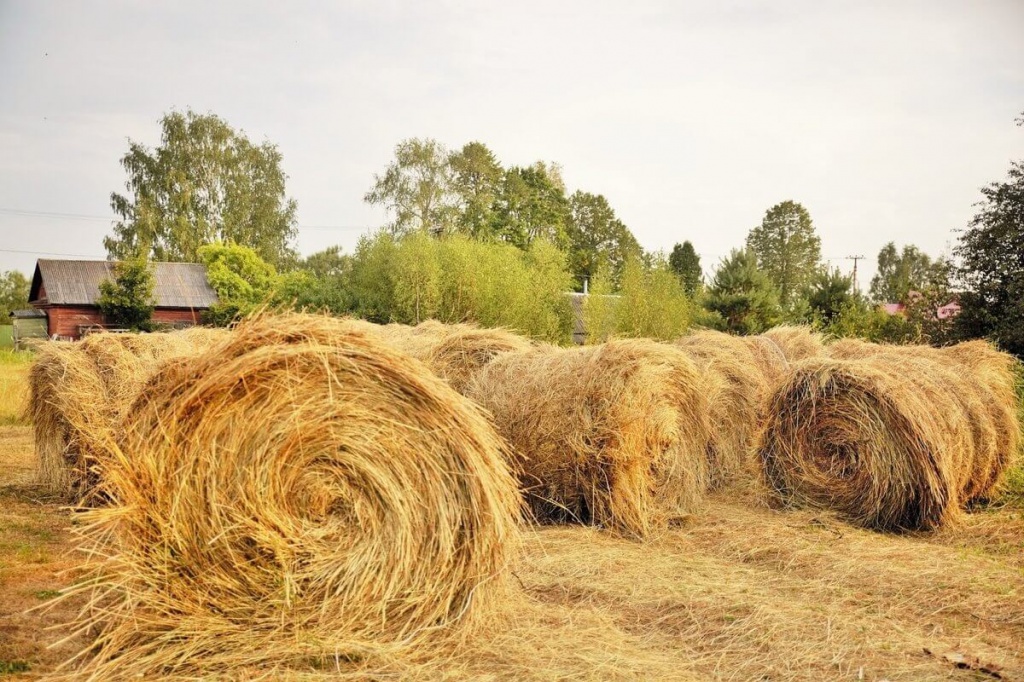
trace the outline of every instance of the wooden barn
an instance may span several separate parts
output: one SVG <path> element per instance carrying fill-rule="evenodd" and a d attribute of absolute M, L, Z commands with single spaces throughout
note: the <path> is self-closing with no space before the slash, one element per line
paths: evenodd
<path fill-rule="evenodd" d="M 48 337 L 74 340 L 91 330 L 110 327 L 96 304 L 100 295 L 99 286 L 103 280 L 114 277 L 115 262 L 99 260 L 61 260 L 39 259 L 32 280 L 29 299 L 30 305 L 46 315 Z M 154 267 L 154 289 L 155 309 L 152 320 L 156 323 L 179 327 L 198 324 L 204 311 L 217 301 L 216 294 L 207 281 L 205 268 L 202 264 L 169 262 L 155 262 Z"/>

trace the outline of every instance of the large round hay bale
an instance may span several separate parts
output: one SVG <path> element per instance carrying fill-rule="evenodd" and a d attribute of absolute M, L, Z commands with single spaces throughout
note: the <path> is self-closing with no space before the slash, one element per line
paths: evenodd
<path fill-rule="evenodd" d="M 761 335 L 775 343 L 789 363 L 794 363 L 808 358 L 817 357 L 823 354 L 824 348 L 824 337 L 819 333 L 813 331 L 810 327 L 782 325 L 770 329 Z"/>
<path fill-rule="evenodd" d="M 506 595 L 503 569 L 517 550 L 521 503 L 499 439 L 480 410 L 415 361 L 326 317 L 288 315 L 243 321 L 228 342 L 206 353 L 168 363 L 152 376 L 122 423 L 123 439 L 112 445 L 104 485 L 117 507 L 89 512 L 88 545 L 108 558 L 96 568 L 97 607 L 83 624 L 99 629 L 83 672 L 97 679 L 151 678 L 163 674 L 213 678 L 243 663 L 273 677 L 288 676 L 276 667 L 341 665 L 432 641 L 431 633 L 454 632 L 497 609 Z"/>
<path fill-rule="evenodd" d="M 30 410 L 33 420 L 41 482 L 53 491 L 79 504 L 92 503 L 91 494 L 98 479 L 96 454 L 117 429 L 117 424 L 152 371 L 164 361 L 201 351 L 226 338 L 227 330 L 196 328 L 177 332 L 146 334 L 91 334 L 78 343 L 52 342 L 40 344 L 30 374 Z"/>
<path fill-rule="evenodd" d="M 674 344 L 690 357 L 705 375 L 712 427 L 709 470 L 711 488 L 717 488 L 733 482 L 753 479 L 758 469 L 754 456 L 756 438 L 763 421 L 767 398 L 772 386 L 750 346 L 740 337 L 719 332 L 704 330 L 677 339 Z"/>
<path fill-rule="evenodd" d="M 789 371 L 790 365 L 780 347 L 776 342 L 765 336 L 754 335 L 737 337 L 751 352 L 758 368 L 767 383 L 773 387 L 779 383 Z"/>
<path fill-rule="evenodd" d="M 869 358 L 883 355 L 898 358 L 927 358 L 933 362 L 955 371 L 958 381 L 954 389 L 956 399 L 967 412 L 974 446 L 974 463 L 973 474 L 964 492 L 966 501 L 986 500 L 996 494 L 1004 476 L 1019 454 L 1021 440 L 1014 372 L 1017 361 L 1013 356 L 999 351 L 988 342 L 980 340 L 967 342 L 944 348 L 935 348 L 918 345 L 882 345 L 854 339 L 846 339 L 830 344 L 825 350 L 829 356 L 842 359 Z"/>
<path fill-rule="evenodd" d="M 972 481 L 980 464 L 974 452 L 979 432 L 972 427 L 971 395 L 953 366 L 937 362 L 929 353 L 878 353 L 859 359 L 843 360 L 820 358 L 801 362 L 773 397 L 760 452 L 767 486 L 786 502 L 804 503 L 834 509 L 854 523 L 877 529 L 932 529 L 956 519 L 963 505 L 970 501 Z"/>
<path fill-rule="evenodd" d="M 502 354 L 474 376 L 466 393 L 490 412 L 495 426 L 514 448 L 516 469 L 535 518 L 542 522 L 573 522 L 600 525 L 641 538 L 674 518 L 696 511 L 708 485 L 707 460 L 710 427 L 707 385 L 694 363 L 680 349 L 646 340 L 614 340 L 601 345 L 571 349 L 541 347 L 530 351 Z"/>

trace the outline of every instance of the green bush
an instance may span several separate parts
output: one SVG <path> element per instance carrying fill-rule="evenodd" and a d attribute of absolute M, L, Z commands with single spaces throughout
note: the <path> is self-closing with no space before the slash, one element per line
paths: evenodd
<path fill-rule="evenodd" d="M 566 293 L 571 285 L 564 254 L 543 240 L 536 240 L 526 252 L 507 244 L 480 242 L 457 234 L 439 239 L 417 232 L 397 239 L 385 233 L 361 240 L 351 263 L 348 294 L 354 314 L 381 323 L 398 322 L 412 325 L 427 319 L 437 319 L 446 323 L 471 322 L 490 327 L 505 326 L 535 338 L 557 343 L 567 343 L 571 337 L 572 313 Z"/>

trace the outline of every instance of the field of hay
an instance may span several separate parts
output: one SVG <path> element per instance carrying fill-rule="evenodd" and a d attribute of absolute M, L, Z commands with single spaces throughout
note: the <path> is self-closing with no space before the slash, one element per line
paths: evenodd
<path fill-rule="evenodd" d="M 772 510 L 747 486 L 726 486 L 709 494 L 704 504 L 670 525 L 652 528 L 643 541 L 589 526 L 525 526 L 521 549 L 508 566 L 514 595 L 471 632 L 418 655 L 384 658 L 369 654 L 330 659 L 313 656 L 281 672 L 259 662 L 259 652 L 239 652 L 229 679 L 251 679 L 263 673 L 274 679 L 506 679 L 939 680 L 1024 679 L 1024 498 L 1021 469 L 1009 472 L 1009 493 L 970 512 L 956 523 L 928 533 L 882 533 L 853 526 L 827 510 Z M 44 676 L 95 639 L 95 632 L 73 632 L 68 625 L 83 605 L 88 593 L 61 600 L 58 594 L 79 577 L 84 558 L 74 552 L 77 518 L 39 484 L 31 426 L 20 423 L 27 371 L 24 361 L 0 365 L 5 383 L 0 414 L 13 416 L 0 429 L 0 676 L 29 680 Z M 170 374 L 148 405 L 157 415 L 178 385 Z M 212 367 L 202 372 L 203 390 L 225 396 Z M 181 422 L 181 428 L 221 428 L 219 423 Z M 287 356 L 286 365 L 293 374 L 302 358 Z M 422 390 L 435 395 L 441 390 L 425 379 Z M 294 400 L 309 400 L 297 384 Z M 179 384 L 193 386 L 194 379 L 184 376 Z M 303 372 L 323 371 L 316 362 Z M 182 418 L 193 418 L 182 404 Z M 351 353 L 363 347 L 354 339 Z"/>

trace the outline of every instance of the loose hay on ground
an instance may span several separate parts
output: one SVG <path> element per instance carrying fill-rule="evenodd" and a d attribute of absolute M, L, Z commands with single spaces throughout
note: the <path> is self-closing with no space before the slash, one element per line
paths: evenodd
<path fill-rule="evenodd" d="M 499 439 L 480 411 L 416 362 L 328 318 L 294 315 L 245 321 L 224 345 L 163 366 L 148 382 L 122 424 L 123 438 L 108 443 L 106 485 L 114 505 L 87 512 L 84 545 L 94 559 L 91 606 L 77 626 L 99 630 L 95 646 L 84 653 L 78 673 L 97 679 L 123 679 L 164 674 L 213 675 L 247 665 L 266 671 L 292 666 L 343 665 L 426 644 L 432 632 L 453 634 L 501 609 L 506 594 L 503 570 L 518 548 L 519 496 Z"/>
<path fill-rule="evenodd" d="M 466 393 L 491 413 L 495 426 L 514 448 L 516 469 L 535 517 L 542 522 L 574 522 L 608 526 L 626 534 L 642 537 L 672 520 L 697 510 L 708 484 L 707 460 L 710 426 L 707 384 L 692 361 L 678 348 L 645 340 L 616 340 L 597 346 L 569 349 L 543 347 L 526 352 L 502 354 L 476 375 Z"/>
<path fill-rule="evenodd" d="M 987 496 L 1003 465 L 993 453 L 997 430 L 970 377 L 935 349 L 916 347 L 886 348 L 860 342 L 845 342 L 830 349 L 831 354 L 849 359 L 818 359 L 802 362 L 773 397 L 761 452 L 766 483 L 781 499 L 834 508 L 851 521 L 873 528 L 929 530 L 956 520 L 965 505 Z"/>

